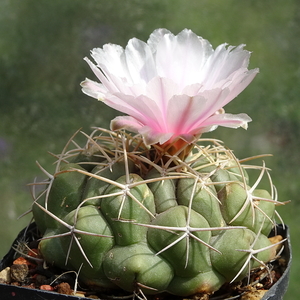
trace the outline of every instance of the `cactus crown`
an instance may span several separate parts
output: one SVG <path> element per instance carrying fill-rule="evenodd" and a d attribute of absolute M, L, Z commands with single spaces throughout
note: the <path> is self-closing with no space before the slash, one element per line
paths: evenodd
<path fill-rule="evenodd" d="M 90 287 L 112 289 L 120 288 L 130 293 L 155 294 L 165 291 L 182 297 L 197 293 L 213 293 L 225 283 L 240 280 L 253 268 L 264 265 L 276 256 L 276 248 L 267 237 L 275 224 L 276 206 L 280 204 L 267 167 L 246 165 L 247 159 L 240 161 L 217 139 L 200 139 L 190 144 L 182 142 L 179 148 L 177 144 L 148 146 L 144 144 L 142 136 L 129 134 L 124 131 L 112 131 L 96 127 L 90 136 L 83 133 L 88 141 L 82 149 L 75 141 L 75 134 L 69 141 L 60 155 L 56 155 L 56 170 L 52 176 L 44 170 L 48 177 L 45 190 L 35 197 L 32 209 L 35 220 L 43 237 L 40 243 L 40 250 L 46 261 L 65 269 L 80 270 L 79 278 Z M 257 179 L 250 184 L 248 173 L 250 169 L 257 170 Z M 259 188 L 263 176 L 269 181 L 269 191 Z"/>

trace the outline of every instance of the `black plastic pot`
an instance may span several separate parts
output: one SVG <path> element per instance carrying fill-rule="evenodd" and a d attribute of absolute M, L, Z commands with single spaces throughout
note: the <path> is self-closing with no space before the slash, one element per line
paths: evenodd
<path fill-rule="evenodd" d="M 41 290 L 27 288 L 3 284 L 0 284 L 0 290 L 1 300 L 49 300 L 81 300 L 84 298 L 80 297 L 67 295 Z M 288 263 L 286 269 L 280 278 L 269 290 L 263 297 L 261 300 L 282 300 L 286 291 L 288 286 L 290 269 L 292 257 L 290 239 L 288 228 L 287 226 L 277 225 L 276 230 L 276 234 L 279 234 L 283 236 L 283 238 L 287 238 L 284 244 L 284 249 L 281 255 Z M 37 236 L 37 228 L 33 222 L 28 228 L 21 231 L 18 236 L 12 245 L 16 245 L 20 241 L 24 239 L 24 236 L 26 236 L 27 241 L 33 241 Z M 15 253 L 15 251 L 12 247 L 7 254 L 3 258 L 0 262 L 0 271 L 11 265 L 13 261 Z M 236 298 L 225 298 L 223 299 L 240 299 L 235 297 Z M 220 298 L 217 299 L 221 300 Z"/>

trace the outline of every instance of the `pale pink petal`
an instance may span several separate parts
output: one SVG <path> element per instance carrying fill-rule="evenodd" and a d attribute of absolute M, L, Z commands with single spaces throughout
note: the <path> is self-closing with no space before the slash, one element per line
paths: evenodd
<path fill-rule="evenodd" d="M 257 68 L 246 72 L 245 74 L 233 79 L 234 82 L 237 82 L 237 84 L 232 84 L 230 87 L 231 91 L 230 93 L 224 102 L 223 105 L 224 106 L 232 100 L 237 96 L 251 83 L 255 76 L 259 73 L 259 69 Z"/>
<path fill-rule="evenodd" d="M 117 92 L 121 93 L 125 95 L 129 95 L 136 96 L 141 95 L 139 94 L 144 93 L 146 85 L 142 83 L 136 84 L 128 84 L 118 77 L 113 74 L 109 74 L 110 80 L 114 85 L 116 87 L 111 90 L 112 93 Z"/>
<path fill-rule="evenodd" d="M 131 77 L 129 71 L 128 71 L 125 57 L 124 50 L 121 46 L 113 44 L 104 44 L 103 49 L 99 48 L 95 48 L 91 51 L 91 55 L 97 64 L 98 67 L 101 68 L 105 75 L 108 77 L 109 74 L 113 74 L 118 77 L 129 82 L 131 81 Z"/>
<path fill-rule="evenodd" d="M 106 98 L 104 101 L 105 103 L 115 109 L 132 116 L 146 124 L 153 126 L 157 129 L 165 130 L 168 127 L 166 118 L 170 99 L 173 97 L 174 92 L 178 91 L 178 88 L 176 84 L 170 80 L 166 78 L 155 77 L 153 80 L 151 80 L 147 86 L 147 90 L 146 95 L 142 95 L 135 97 L 118 93 L 111 94 L 107 94 Z"/>
<path fill-rule="evenodd" d="M 191 97 L 196 95 L 200 93 L 201 90 L 203 90 L 203 85 L 200 83 L 193 83 L 195 84 L 188 85 L 182 90 L 182 94 L 186 95 L 191 96 Z"/>
<path fill-rule="evenodd" d="M 116 45 L 108 44 L 103 46 L 103 49 L 96 48 L 92 50 L 92 56 L 97 63 L 98 68 L 86 58 L 85 59 L 101 82 L 106 86 L 110 93 L 120 92 L 129 95 L 136 95 L 136 89 L 139 93 L 143 88 L 140 83 L 136 84 L 133 83 L 132 78 L 129 71 L 128 71 L 125 53 L 123 48 Z M 98 73 L 96 70 L 98 69 Z M 137 85 L 139 88 L 137 89 Z"/>
<path fill-rule="evenodd" d="M 84 59 L 89 65 L 92 70 L 97 77 L 102 83 L 102 85 L 106 87 L 107 90 L 111 92 L 115 92 L 118 91 L 118 90 L 113 83 L 109 80 L 104 75 L 101 71 L 101 70 L 96 67 L 96 65 L 91 62 L 88 58 L 84 58 Z"/>
<path fill-rule="evenodd" d="M 244 72 L 248 70 L 246 68 L 249 62 L 250 52 L 243 50 L 243 45 L 236 47 L 229 46 L 231 47 L 226 48 L 226 44 L 221 44 L 223 45 L 218 46 L 214 52 L 207 60 L 204 67 L 203 67 L 200 80 L 208 88 L 212 88 L 216 84 L 224 79 L 229 80 L 231 79 L 231 75 L 238 70 L 239 71 Z"/>
<path fill-rule="evenodd" d="M 166 34 L 157 45 L 156 60 L 158 72 L 158 75 L 162 77 L 166 77 L 171 79 L 179 85 L 182 89 L 187 85 L 199 82 L 199 77 L 201 73 L 201 69 L 207 59 L 212 52 L 212 47 L 208 41 L 195 35 L 191 30 L 184 30 L 176 36 L 172 34 Z"/>
<path fill-rule="evenodd" d="M 107 92 L 107 89 L 101 84 L 97 82 L 87 79 L 81 83 L 83 93 L 87 94 L 87 95 L 92 97 L 98 99 L 98 100 L 103 99 Z"/>
<path fill-rule="evenodd" d="M 112 130 L 127 129 L 130 131 L 138 133 L 140 129 L 141 129 L 145 126 L 143 124 L 139 122 L 134 118 L 130 116 L 118 116 L 111 121 L 111 126 Z"/>
<path fill-rule="evenodd" d="M 155 77 L 149 82 L 147 86 L 146 93 L 147 97 L 151 99 L 156 102 L 160 110 L 161 122 L 165 124 L 168 106 L 174 94 L 180 94 L 181 91 L 179 90 L 178 85 L 174 83 L 171 79 L 167 78 Z M 158 113 L 157 111 L 156 114 Z"/>
<path fill-rule="evenodd" d="M 108 105 L 113 108 L 122 112 L 128 114 L 136 119 L 140 122 L 148 126 L 155 128 L 155 130 L 166 130 L 165 124 L 162 119 L 164 118 L 163 113 L 158 104 L 153 100 L 143 95 L 138 97 L 126 96 L 122 94 L 117 94 L 109 95 L 108 94 L 104 102 Z"/>
<path fill-rule="evenodd" d="M 156 67 L 153 55 L 149 45 L 135 38 L 129 41 L 125 49 L 126 60 L 127 68 L 130 74 L 132 82 L 137 83 L 141 82 L 141 81 L 146 83 L 150 81 L 153 77 L 157 76 Z"/>
<path fill-rule="evenodd" d="M 121 93 L 117 93 L 113 94 L 107 94 L 103 102 L 109 106 L 119 111 L 127 114 L 134 117 L 134 118 L 142 120 L 144 116 L 143 112 L 138 110 L 135 106 L 135 105 L 138 101 L 139 100 L 135 97 L 131 95 L 125 95 Z"/>
<path fill-rule="evenodd" d="M 120 47 L 112 47 L 112 45 L 105 45 L 105 51 L 102 49 L 95 49 L 91 52 L 93 57 L 98 64 L 99 69 L 88 59 L 84 58 L 88 63 L 95 74 L 108 89 L 110 93 L 119 92 L 129 95 L 135 95 L 137 96 L 143 93 L 146 85 L 143 79 L 140 81 L 136 80 L 139 73 L 151 77 L 155 69 L 153 64 L 154 62 L 151 63 L 151 51 L 143 51 L 148 53 L 148 57 L 141 56 L 139 59 L 141 64 L 143 58 L 148 61 L 146 64 L 140 65 L 140 70 L 136 70 L 135 78 L 133 78 L 133 64 L 137 65 L 137 60 L 133 63 L 134 60 L 132 47 L 128 47 L 125 52 L 121 51 Z M 120 63 L 121 68 L 116 68 Z M 99 70 L 103 71 L 103 73 Z"/>
<path fill-rule="evenodd" d="M 251 122 L 252 120 L 248 115 L 243 113 L 239 114 L 230 114 L 224 113 L 226 114 L 218 114 L 214 115 L 209 118 L 204 122 L 201 124 L 205 127 L 200 127 L 194 131 L 202 130 L 201 131 L 203 132 L 212 131 L 209 129 L 211 125 L 212 126 L 216 125 L 221 126 L 232 128 L 236 128 L 241 127 L 245 129 L 249 128 L 248 127 L 248 122 Z"/>
<path fill-rule="evenodd" d="M 148 44 L 152 52 L 152 53 L 156 53 L 158 43 L 163 39 L 165 35 L 170 34 L 172 35 L 172 33 L 168 30 L 164 28 L 158 28 L 160 29 L 155 29 L 150 35 L 149 39 L 147 40 L 147 44 Z"/>
<path fill-rule="evenodd" d="M 133 132 L 142 134 L 144 136 L 144 140 L 147 145 L 153 144 L 156 143 L 160 143 L 162 144 L 169 140 L 172 136 L 172 133 L 162 133 L 153 129 L 153 127 L 146 126 L 138 121 L 132 117 L 128 116 L 118 116 L 111 121 L 111 129 L 113 130 L 126 129 Z"/>
<path fill-rule="evenodd" d="M 143 128 L 139 130 L 139 133 L 143 136 L 145 144 L 148 145 L 157 144 L 155 143 L 163 144 L 171 139 L 174 133 L 155 131 L 152 127 L 146 126 L 143 127 Z"/>
<path fill-rule="evenodd" d="M 199 128 L 204 121 L 211 116 L 222 107 L 222 103 L 230 91 L 227 89 L 223 90 L 219 89 L 214 89 L 216 90 L 205 91 L 199 95 L 192 97 L 186 95 L 174 96 L 170 102 L 168 109 L 168 123 L 173 129 L 176 133 L 185 133 L 194 132 L 194 128 Z"/>

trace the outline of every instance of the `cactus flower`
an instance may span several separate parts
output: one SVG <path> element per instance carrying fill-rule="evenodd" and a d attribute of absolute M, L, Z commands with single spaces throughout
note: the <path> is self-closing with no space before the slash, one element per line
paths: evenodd
<path fill-rule="evenodd" d="M 112 120 L 111 125 L 112 130 L 123 128 L 142 134 L 145 143 L 149 145 L 157 143 L 162 144 L 171 143 L 179 139 L 190 142 L 205 132 L 211 131 L 220 126 L 235 128 L 242 127 L 246 129 L 251 119 L 247 114 L 233 114 L 225 113 L 223 107 L 244 90 L 258 73 L 258 69 L 248 70 L 250 52 L 243 49 L 244 45 L 240 45 L 236 47 L 221 44 L 214 50 L 208 41 L 198 36 L 190 30 L 185 29 L 176 35 L 165 29 L 156 29 L 146 43 L 136 38 L 130 39 L 125 49 L 118 45 L 108 43 L 101 48 L 96 48 L 91 51 L 91 55 L 95 61 L 96 65 L 87 58 L 85 59 L 101 83 L 87 79 L 82 82 L 83 93 L 102 101 L 109 106 L 129 116 L 119 116 Z"/>

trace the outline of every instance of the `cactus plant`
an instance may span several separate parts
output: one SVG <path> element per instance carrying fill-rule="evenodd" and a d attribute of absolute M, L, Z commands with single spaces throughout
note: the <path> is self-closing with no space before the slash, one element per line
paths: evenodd
<path fill-rule="evenodd" d="M 245 69 L 250 54 L 241 47 L 226 49 L 224 45 L 211 54 L 211 61 L 229 58 L 229 64 L 235 55 L 243 63 L 229 74 L 227 83 L 221 78 L 223 86 L 203 89 L 188 81 L 189 88 L 180 96 L 167 96 L 179 106 L 177 112 L 167 103 L 162 110 L 166 115 L 154 120 L 153 111 L 148 111 L 148 121 L 142 107 L 146 98 L 149 103 L 149 95 L 120 95 L 120 83 L 113 73 L 109 73 L 106 63 L 113 64 L 127 56 L 127 68 L 130 69 L 129 55 L 133 53 L 129 46 L 124 53 L 117 47 L 108 44 L 102 51 L 95 49 L 93 54 L 102 72 L 88 60 L 95 73 L 102 81 L 102 85 L 87 79 L 82 85 L 84 92 L 104 101 L 109 105 L 127 113 L 131 112 L 130 117 L 117 117 L 112 123 L 112 130 L 97 127 L 90 135 L 82 133 L 86 138 L 86 143 L 82 148 L 75 141 L 75 134 L 67 143 L 61 154 L 57 155 L 55 174 L 50 174 L 41 167 L 48 178 L 44 183 L 47 188 L 35 197 L 32 207 L 33 216 L 42 236 L 39 246 L 40 251 L 46 261 L 63 269 L 78 271 L 80 281 L 91 288 L 109 290 L 121 289 L 130 293 L 155 294 L 166 292 L 179 296 L 198 294 L 211 294 L 218 290 L 223 284 L 240 280 L 247 276 L 252 269 L 265 265 L 276 256 L 276 246 L 267 237 L 275 224 L 276 206 L 280 204 L 267 167 L 246 165 L 247 160 L 240 160 L 218 140 L 199 137 L 203 132 L 212 130 L 219 125 L 231 127 L 245 127 L 251 119 L 247 115 L 241 114 L 236 116 L 224 113 L 223 106 L 237 95 L 253 78 L 258 71 Z M 153 55 L 159 56 L 159 39 L 174 38 L 168 31 L 161 30 L 153 34 L 152 39 L 148 44 L 140 44 L 137 39 L 132 41 L 132 45 L 137 44 L 146 52 L 154 47 Z M 207 41 L 201 39 L 189 31 L 185 31 L 174 41 L 178 44 L 180 39 L 198 41 L 210 51 Z M 162 86 L 165 78 L 157 76 L 149 84 L 153 89 L 159 80 Z M 196 105 L 200 105 L 199 120 L 195 120 L 194 110 Z M 268 189 L 260 183 L 264 177 L 269 181 Z M 167 89 L 173 84 L 168 81 L 163 98 L 169 93 Z M 257 171 L 257 176 L 250 179 L 249 171 Z M 99 57 L 101 53 L 108 56 L 101 61 Z M 122 128 L 138 132 L 133 135 Z M 232 84 L 235 77 L 239 78 L 237 84 Z M 170 114 L 165 112 L 166 107 L 171 110 Z M 124 98 L 131 106 L 124 104 Z M 181 119 L 177 114 L 184 114 Z M 156 123 L 165 122 L 164 126 Z"/>
<path fill-rule="evenodd" d="M 183 160 L 177 155 L 162 154 L 159 146 L 149 147 L 144 144 L 141 135 L 132 136 L 122 131 L 113 132 L 98 127 L 87 139 L 85 147 L 66 150 L 58 156 L 55 173 L 46 181 L 47 187 L 41 194 L 37 196 L 32 208 L 35 220 L 43 236 L 39 246 L 45 260 L 67 270 L 80 270 L 79 276 L 82 281 L 94 288 L 119 288 L 131 292 L 139 290 L 146 294 L 167 291 L 172 294 L 185 296 L 196 293 L 211 293 L 219 289 L 224 283 L 238 280 L 246 276 L 251 268 L 264 264 L 275 257 L 275 247 L 267 237 L 274 225 L 275 207 L 280 204 L 277 200 L 274 188 L 270 180 L 270 191 L 259 189 L 258 185 L 263 176 L 270 178 L 268 169 L 263 165 L 259 167 L 243 166 L 233 153 L 216 140 L 198 140 L 190 154 Z M 251 187 L 247 172 L 251 168 L 259 169 L 258 178 Z M 209 142 L 206 146 L 200 145 Z"/>

